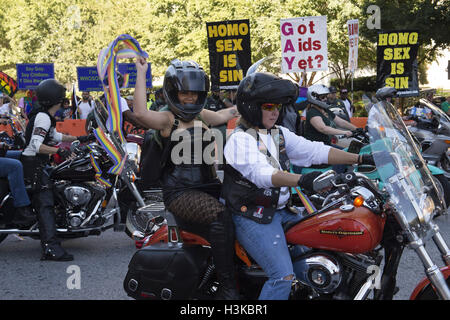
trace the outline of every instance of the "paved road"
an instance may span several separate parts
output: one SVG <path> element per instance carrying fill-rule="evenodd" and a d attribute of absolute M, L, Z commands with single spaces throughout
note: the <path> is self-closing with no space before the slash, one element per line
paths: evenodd
<path fill-rule="evenodd" d="M 75 255 L 75 260 L 71 262 L 40 262 L 40 242 L 29 238 L 22 240 L 10 235 L 0 246 L 0 300 L 33 300 L 37 299 L 48 300 L 126 300 L 130 299 L 123 290 L 122 282 L 126 274 L 129 261 L 136 250 L 132 241 L 123 233 L 117 233 L 110 230 L 99 236 L 92 236 L 87 238 L 68 240 L 64 241 L 63 246 L 71 253 Z M 418 281 L 426 275 L 419 259 L 412 250 L 406 249 L 399 268 L 398 283 L 400 290 L 395 299 L 407 300 Z M 450 216 L 437 218 L 445 239 L 450 245 Z M 438 252 L 432 241 L 429 241 L 427 247 L 438 265 L 443 265 Z M 79 272 L 80 276 L 79 283 L 74 280 L 74 275 Z M 72 289 L 68 289 L 67 282 Z"/>

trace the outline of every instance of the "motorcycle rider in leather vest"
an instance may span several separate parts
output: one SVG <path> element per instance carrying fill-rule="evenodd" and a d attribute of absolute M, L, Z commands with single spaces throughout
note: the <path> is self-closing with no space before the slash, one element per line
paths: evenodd
<path fill-rule="evenodd" d="M 321 172 L 313 172 L 303 175 L 288 172 L 290 164 L 306 167 L 316 164 L 351 164 L 370 160 L 326 145 L 321 142 L 313 142 L 297 135 L 282 126 L 275 126 L 283 104 L 294 103 L 298 95 L 298 85 L 269 73 L 256 72 L 246 76 L 240 83 L 237 92 L 237 108 L 241 115 L 240 126 L 230 135 L 225 146 L 224 153 L 226 164 L 222 195 L 226 206 L 233 214 L 237 239 L 250 255 L 263 270 L 268 278 L 261 291 L 259 299 L 287 299 L 295 276 L 282 225 L 287 222 L 295 222 L 300 220 L 302 215 L 286 209 L 290 196 L 290 187 L 300 186 L 311 192 L 313 181 Z"/>
<path fill-rule="evenodd" d="M 53 116 L 61 106 L 62 100 L 65 96 L 66 89 L 59 82 L 54 79 L 46 79 L 39 84 L 36 90 L 38 101 L 38 107 L 33 109 L 28 116 L 30 120 L 26 128 L 25 136 L 26 138 L 26 146 L 22 154 L 21 160 L 24 166 L 24 174 L 25 180 L 32 184 L 32 204 L 37 212 L 38 217 L 41 242 L 43 252 L 41 260 L 67 261 L 73 260 L 73 256 L 67 253 L 61 246 L 56 234 L 53 191 L 48 171 L 50 160 L 50 155 L 55 154 L 59 155 L 64 159 L 71 155 L 69 150 L 57 148 L 47 144 L 52 140 L 70 142 L 78 139 L 76 137 L 59 133 L 55 130 L 56 122 Z"/>
<path fill-rule="evenodd" d="M 215 298 L 222 299 L 239 299 L 236 287 L 234 264 L 234 241 L 233 224 L 230 216 L 218 199 L 220 187 L 220 181 L 216 177 L 213 165 L 202 157 L 207 145 L 203 142 L 204 133 L 209 130 L 205 123 L 214 126 L 223 124 L 237 115 L 236 107 L 215 112 L 204 109 L 209 88 L 209 80 L 204 71 L 198 64 L 192 61 L 181 61 L 177 59 L 172 61 L 165 74 L 163 86 L 163 92 L 169 110 L 155 111 L 146 109 L 145 74 L 148 66 L 144 58 L 138 57 L 136 62 L 137 76 L 134 98 L 134 112 L 149 129 L 159 130 L 164 145 L 170 143 L 171 152 L 163 173 L 162 182 L 164 201 L 166 206 L 176 218 L 178 224 L 182 229 L 199 234 L 206 238 L 211 245 L 211 249 L 219 283 L 219 288 Z M 180 135 L 182 139 L 178 143 Z"/>

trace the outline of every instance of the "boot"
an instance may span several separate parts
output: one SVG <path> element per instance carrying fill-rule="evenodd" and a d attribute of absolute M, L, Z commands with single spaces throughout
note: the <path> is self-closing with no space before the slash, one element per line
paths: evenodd
<path fill-rule="evenodd" d="M 38 204 L 39 208 L 38 213 L 41 244 L 43 252 L 41 260 L 66 261 L 71 261 L 74 259 L 73 255 L 67 253 L 61 246 L 56 234 L 56 226 L 53 205 L 53 194 L 48 189 L 41 192 L 35 197 L 33 197 L 33 202 Z"/>
<path fill-rule="evenodd" d="M 41 261 L 47 260 L 56 261 L 70 261 L 74 260 L 74 256 L 68 253 L 61 247 L 59 243 L 44 243 L 43 246 L 43 253 L 41 259 Z"/>
<path fill-rule="evenodd" d="M 21 226 L 29 226 L 36 221 L 36 217 L 33 212 L 31 207 L 29 206 L 22 206 L 24 207 L 19 207 L 15 208 L 16 212 L 12 221 L 12 223 Z"/>
<path fill-rule="evenodd" d="M 234 229 L 232 223 L 231 217 L 224 217 L 228 213 L 222 212 L 221 216 L 218 221 L 212 222 L 209 226 L 209 240 L 216 269 L 219 283 L 219 289 L 215 297 L 218 300 L 239 300 L 239 294 L 237 290 L 237 284 L 235 276 L 234 257 Z"/>

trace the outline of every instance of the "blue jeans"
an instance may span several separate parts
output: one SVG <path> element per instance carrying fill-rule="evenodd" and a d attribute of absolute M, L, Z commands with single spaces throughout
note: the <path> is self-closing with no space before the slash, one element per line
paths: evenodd
<path fill-rule="evenodd" d="M 8 179 L 10 191 L 13 198 L 13 203 L 14 207 L 21 207 L 29 205 L 31 203 L 25 188 L 23 169 L 22 163 L 18 160 L 9 158 L 1 157 L 0 160 L 0 177 Z"/>
<path fill-rule="evenodd" d="M 286 209 L 276 210 L 271 223 L 267 224 L 260 224 L 254 221 L 239 215 L 233 214 L 233 220 L 235 224 L 236 237 L 239 242 L 256 262 L 264 271 L 268 278 L 261 291 L 259 298 L 261 300 L 288 300 L 291 289 L 291 286 L 295 276 L 289 250 L 287 246 L 282 224 L 289 221 L 298 221 L 303 217 L 299 214 L 292 214 Z"/>

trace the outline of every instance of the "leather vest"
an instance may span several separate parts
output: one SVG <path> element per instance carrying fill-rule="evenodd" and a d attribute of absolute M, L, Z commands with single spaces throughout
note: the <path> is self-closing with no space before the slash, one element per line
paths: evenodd
<path fill-rule="evenodd" d="M 227 208 L 234 214 L 238 214 L 259 223 L 264 224 L 270 223 L 277 208 L 280 195 L 280 188 L 273 187 L 268 189 L 258 188 L 254 183 L 243 177 L 241 173 L 228 164 L 225 164 L 224 175 L 224 179 L 221 196 L 225 201 Z M 283 171 L 288 171 L 290 167 L 290 162 L 286 153 L 284 136 L 281 129 L 277 127 L 279 132 L 273 137 L 275 144 L 279 146 L 279 162 Z M 267 158 L 269 162 L 274 168 L 279 169 L 278 164 L 261 141 L 260 142 L 258 133 L 256 137 L 259 149 Z M 235 129 L 233 133 L 247 129 L 240 126 Z"/>

